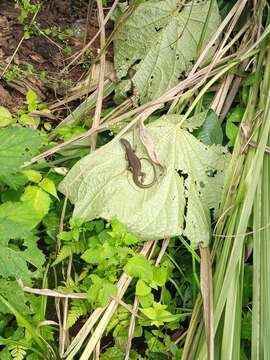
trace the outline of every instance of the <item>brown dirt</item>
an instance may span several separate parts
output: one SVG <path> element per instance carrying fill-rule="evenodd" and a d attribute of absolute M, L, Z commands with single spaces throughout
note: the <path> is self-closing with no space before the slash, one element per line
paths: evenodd
<path fill-rule="evenodd" d="M 68 29 L 75 29 L 76 35 L 69 39 L 67 43 L 62 42 L 58 37 L 46 36 L 36 31 L 28 40 L 24 39 L 15 56 L 14 54 L 24 34 L 24 26 L 19 23 L 18 18 L 20 11 L 16 9 L 14 0 L 1 0 L 0 5 L 0 75 L 12 58 L 8 71 L 12 69 L 14 65 L 24 70 L 19 76 L 8 80 L 5 76 L 0 78 L 0 105 L 7 107 L 11 111 L 16 112 L 23 104 L 27 90 L 31 88 L 37 93 L 42 101 L 50 103 L 68 94 L 68 90 L 82 78 L 91 62 L 91 58 L 86 58 L 83 63 L 72 66 L 68 73 L 64 74 L 60 71 L 70 62 L 70 56 L 65 53 L 65 47 L 70 46 L 73 54 L 82 48 L 84 44 L 84 35 L 87 28 L 87 40 L 91 39 L 98 29 L 97 12 L 94 5 L 91 13 L 88 26 L 86 26 L 86 22 L 88 5 L 88 0 L 49 0 L 43 1 L 43 4 L 35 20 L 38 28 L 44 30 L 48 28 L 56 27 L 61 31 Z M 95 56 L 99 47 L 99 38 L 91 47 L 92 56 Z M 29 24 L 33 15 L 30 14 L 25 23 Z M 27 71 L 29 64 L 34 67 L 34 71 Z M 108 57 L 112 57 L 112 50 L 110 49 Z M 46 76 L 40 76 L 46 72 Z"/>

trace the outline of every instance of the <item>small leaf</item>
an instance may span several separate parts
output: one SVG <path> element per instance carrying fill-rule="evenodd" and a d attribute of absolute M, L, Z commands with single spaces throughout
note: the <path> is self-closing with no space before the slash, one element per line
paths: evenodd
<path fill-rule="evenodd" d="M 159 286 L 164 286 L 167 280 L 168 276 L 167 268 L 161 267 L 155 267 L 153 268 L 154 282 Z"/>
<path fill-rule="evenodd" d="M 144 308 L 146 308 L 151 307 L 154 301 L 154 295 L 151 293 L 147 294 L 149 295 L 142 296 L 138 296 L 139 301 L 141 306 Z"/>
<path fill-rule="evenodd" d="M 150 294 L 151 293 L 151 289 L 143 280 L 139 279 L 136 285 L 136 295 L 139 296 L 146 296 Z"/>
<path fill-rule="evenodd" d="M 21 172 L 26 176 L 28 180 L 35 183 L 39 183 L 41 181 L 42 177 L 41 173 L 39 171 L 33 170 L 25 170 Z"/>
<path fill-rule="evenodd" d="M 221 145 L 223 141 L 223 134 L 220 122 L 218 117 L 216 113 L 212 110 L 211 109 L 208 113 L 204 123 L 203 124 L 200 129 L 196 130 L 194 134 L 196 137 L 198 139 L 207 145 L 219 144 Z"/>
<path fill-rule="evenodd" d="M 40 122 L 40 117 L 36 116 L 31 116 L 27 114 L 22 114 L 19 118 L 19 123 L 24 126 L 27 127 L 35 129 L 39 126 Z"/>
<path fill-rule="evenodd" d="M 14 122 L 14 121 L 10 112 L 9 111 L 9 110 L 2 106 L 0 106 L 0 128 L 5 127 L 9 125 Z"/>
<path fill-rule="evenodd" d="M 144 258 L 144 256 L 140 255 L 135 255 L 133 258 L 129 259 L 127 263 L 124 268 L 124 271 L 129 275 L 133 277 L 137 277 L 144 280 L 148 281 L 152 281 L 153 279 L 153 268 L 149 261 Z"/>
<path fill-rule="evenodd" d="M 111 296 L 116 296 L 117 292 L 117 288 L 116 285 L 104 279 L 100 278 L 96 275 L 91 275 L 90 277 L 93 283 L 90 287 L 87 293 L 88 295 L 88 299 L 93 306 L 98 307 L 105 307 L 111 298 Z"/>
<path fill-rule="evenodd" d="M 25 191 L 21 198 L 21 201 L 33 207 L 40 218 L 40 220 L 48 213 L 50 205 L 51 202 L 50 197 L 47 193 L 37 186 L 28 186 L 25 190 Z"/>
<path fill-rule="evenodd" d="M 55 198 L 59 200 L 56 189 L 54 182 L 50 179 L 48 178 L 44 178 L 39 184 L 40 187 L 48 193 L 55 197 Z"/>
<path fill-rule="evenodd" d="M 229 140 L 230 140 L 229 145 L 232 146 L 233 146 L 234 143 L 238 133 L 239 129 L 240 128 L 233 123 L 234 122 L 228 122 L 227 120 L 226 127 L 226 135 Z"/>
<path fill-rule="evenodd" d="M 26 100 L 25 102 L 28 106 L 28 111 L 30 112 L 36 110 L 37 110 L 37 106 L 39 101 L 38 102 L 38 97 L 36 93 L 31 89 L 30 88 L 27 92 L 26 96 Z"/>

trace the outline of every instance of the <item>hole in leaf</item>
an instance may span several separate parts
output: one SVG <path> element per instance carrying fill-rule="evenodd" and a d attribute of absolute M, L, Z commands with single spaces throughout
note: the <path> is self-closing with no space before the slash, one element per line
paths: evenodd
<path fill-rule="evenodd" d="M 213 177 L 217 174 L 217 170 L 211 169 L 210 169 L 206 171 L 206 175 L 209 177 Z"/>

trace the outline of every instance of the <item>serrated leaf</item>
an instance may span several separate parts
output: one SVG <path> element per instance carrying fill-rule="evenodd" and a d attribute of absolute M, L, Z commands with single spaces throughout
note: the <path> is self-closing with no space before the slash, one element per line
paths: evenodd
<path fill-rule="evenodd" d="M 152 281 L 153 279 L 153 267 L 145 257 L 141 255 L 135 255 L 135 256 L 128 260 L 127 264 L 125 265 L 124 270 L 127 274 L 133 277 L 137 277 L 144 280 L 148 281 Z"/>
<path fill-rule="evenodd" d="M 5 127 L 9 125 L 14 122 L 11 113 L 10 114 L 9 110 L 2 106 L 0 106 L 0 128 Z"/>
<path fill-rule="evenodd" d="M 27 227 L 6 218 L 0 218 L 0 276 L 7 278 L 13 277 L 14 278 L 19 278 L 28 282 L 30 281 L 34 273 L 28 269 L 28 264 L 34 265 L 37 269 L 41 269 L 42 265 L 44 262 L 44 256 L 37 246 L 37 238 L 31 234 Z M 9 247 L 9 242 L 12 238 L 14 244 L 16 244 L 16 240 L 21 239 L 26 250 L 22 250 L 13 246 Z"/>
<path fill-rule="evenodd" d="M 218 8 L 216 1 L 191 1 L 184 5 L 180 2 L 176 0 L 163 0 L 161 1 L 149 1 L 141 3 L 130 17 L 122 24 L 116 33 L 114 39 L 114 63 L 118 78 L 120 79 L 126 76 L 130 68 L 135 64 L 136 73 L 132 80 L 140 96 L 142 102 L 146 102 L 155 98 L 161 95 L 167 90 L 175 85 L 191 67 L 193 62 L 198 56 L 198 47 L 201 37 L 203 31 L 205 31 L 202 46 L 202 50 L 218 27 L 220 20 Z M 206 61 L 212 57 L 211 50 Z M 208 10 L 212 3 L 210 14 L 208 14 Z M 208 18 L 207 27 L 204 27 Z"/>
<path fill-rule="evenodd" d="M 127 169 L 127 163 L 124 149 L 119 143 L 107 146 L 99 152 L 90 154 L 76 163 L 59 187 L 60 191 L 67 195 L 75 206 L 73 216 L 87 220 L 102 218 L 109 220 L 116 218 L 127 227 L 128 231 L 144 241 L 176 236 L 183 234 L 185 208 L 189 201 L 188 196 L 192 193 L 187 191 L 190 185 L 194 184 L 198 196 L 204 207 L 217 211 L 223 187 L 224 174 L 229 157 L 226 149 L 219 145 L 207 146 L 198 140 L 184 128 L 179 125 L 183 116 L 166 115 L 147 126 L 147 130 L 153 141 L 159 159 L 165 169 L 163 174 L 153 186 L 147 189 L 142 189 L 134 184 L 131 173 Z M 130 133 L 124 135 L 136 148 L 136 153 L 139 158 L 144 158 L 148 155 L 137 137 Z M 145 184 L 150 183 L 153 179 L 153 169 L 147 161 L 142 161 L 142 169 L 146 174 Z"/>
<path fill-rule="evenodd" d="M 39 186 L 45 191 L 53 196 L 57 199 L 59 200 L 56 189 L 54 182 L 50 179 L 49 178 L 45 178 L 40 182 Z"/>
<path fill-rule="evenodd" d="M 88 295 L 88 299 L 93 306 L 98 307 L 102 307 L 106 306 L 112 296 L 116 296 L 117 292 L 117 288 L 116 285 L 111 283 L 105 279 L 101 279 L 96 275 L 91 275 L 90 277 L 93 283 L 90 287 L 87 293 Z"/>
<path fill-rule="evenodd" d="M 0 294 L 5 297 L 6 300 L 20 312 L 26 315 L 27 314 L 31 314 L 31 311 L 27 303 L 29 302 L 29 298 L 27 297 L 25 292 L 20 288 L 17 282 L 17 281 L 8 280 L 4 279 L 0 279 Z M 11 312 L 1 301 L 0 304 L 0 313 L 11 313 Z"/>
<path fill-rule="evenodd" d="M 6 176 L 9 174 L 13 174 L 20 171 L 20 166 L 26 161 L 30 159 L 37 153 L 43 142 L 43 139 L 39 136 L 38 132 L 32 129 L 29 129 L 17 127 L 15 128 L 0 129 L 0 176 Z"/>
<path fill-rule="evenodd" d="M 37 186 L 30 186 L 26 187 L 25 191 L 21 198 L 21 201 L 31 206 L 36 212 L 40 219 L 40 220 L 48 213 L 51 201 L 49 195 L 39 187 Z"/>

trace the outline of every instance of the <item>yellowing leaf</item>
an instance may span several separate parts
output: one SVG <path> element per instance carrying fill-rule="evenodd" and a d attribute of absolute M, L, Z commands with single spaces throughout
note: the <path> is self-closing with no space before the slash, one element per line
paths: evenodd
<path fill-rule="evenodd" d="M 14 122 L 14 121 L 10 112 L 9 111 L 9 110 L 2 106 L 0 106 L 0 128 L 5 127 L 9 125 Z"/>
<path fill-rule="evenodd" d="M 39 183 L 41 181 L 42 177 L 41 173 L 39 171 L 33 170 L 25 170 L 21 172 L 26 176 L 28 180 L 35 183 Z"/>
<path fill-rule="evenodd" d="M 51 202 L 50 197 L 47 193 L 37 186 L 28 186 L 25 190 L 25 191 L 21 198 L 21 201 L 33 207 L 40 218 L 41 219 L 48 213 L 50 205 Z"/>
<path fill-rule="evenodd" d="M 44 178 L 39 184 L 40 187 L 45 191 L 53 196 L 59 200 L 56 189 L 54 182 L 50 179 L 48 178 Z"/>
<path fill-rule="evenodd" d="M 153 140 L 158 157 L 165 170 L 162 176 L 158 176 L 158 180 L 152 187 L 145 189 L 140 188 L 134 184 L 131 173 L 127 169 L 127 163 L 123 147 L 119 144 L 107 145 L 102 150 L 85 157 L 74 166 L 60 185 L 59 190 L 66 194 L 74 205 L 74 217 L 89 220 L 97 218 L 103 218 L 109 220 L 116 218 L 127 227 L 128 231 L 143 240 L 151 240 L 180 235 L 184 232 L 185 207 L 188 211 L 187 216 L 193 217 L 197 206 L 206 210 L 205 219 L 199 222 L 196 231 L 200 236 L 196 239 L 189 239 L 196 244 L 202 242 L 206 245 L 210 236 L 208 226 L 209 209 L 213 209 L 216 213 L 218 208 L 223 187 L 224 175 L 228 158 L 226 149 L 218 145 L 207 146 L 198 140 L 184 128 L 179 125 L 183 116 L 166 115 L 146 127 Z M 124 135 L 136 148 L 136 153 L 140 159 L 148 156 L 139 139 L 130 133 Z M 151 182 L 153 178 L 153 170 L 147 161 L 142 161 L 142 169 L 146 174 L 145 183 Z M 191 234 L 190 229 L 186 229 L 187 234 Z"/>

